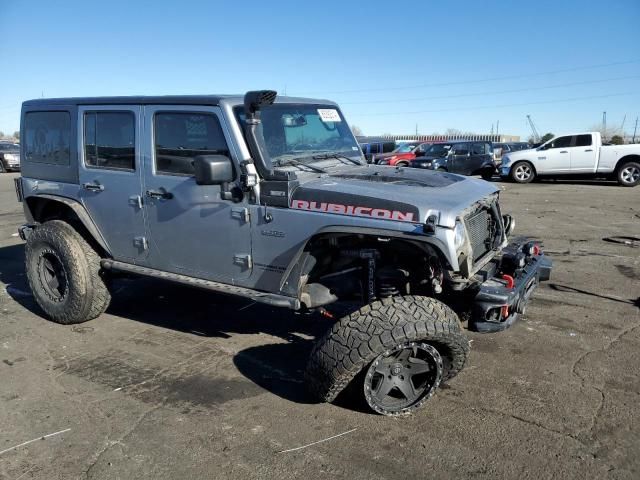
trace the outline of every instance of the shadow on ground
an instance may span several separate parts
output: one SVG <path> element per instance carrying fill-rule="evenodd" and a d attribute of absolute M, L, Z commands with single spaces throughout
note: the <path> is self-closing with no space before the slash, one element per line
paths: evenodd
<path fill-rule="evenodd" d="M 214 337 L 223 340 L 219 345 L 224 346 L 224 340 L 234 336 L 263 334 L 275 338 L 266 338 L 264 344 L 249 347 L 236 353 L 232 360 L 240 373 L 259 386 L 285 399 L 300 403 L 313 403 L 312 399 L 305 389 L 303 375 L 309 353 L 314 339 L 329 327 L 329 322 L 318 315 L 297 312 L 267 306 L 244 299 L 214 293 L 148 278 L 116 278 L 112 285 L 113 298 L 107 314 L 200 337 Z M 20 244 L 0 248 L 0 280 L 5 284 L 8 295 L 20 305 L 40 317 L 44 316 L 32 296 L 24 271 L 24 246 Z"/>

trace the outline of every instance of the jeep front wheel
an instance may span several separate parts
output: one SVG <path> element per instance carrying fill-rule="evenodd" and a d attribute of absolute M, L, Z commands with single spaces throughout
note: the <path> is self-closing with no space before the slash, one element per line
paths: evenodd
<path fill-rule="evenodd" d="M 107 309 L 111 298 L 105 279 L 100 275 L 100 257 L 78 232 L 67 223 L 59 220 L 51 220 L 35 228 L 28 237 L 25 249 L 27 278 L 36 301 L 48 318 L 57 323 L 66 324 L 74 324 L 84 322 L 97 317 Z"/>
<path fill-rule="evenodd" d="M 349 390 L 364 399 L 371 409 L 383 415 L 396 415 L 407 414 L 418 408 L 431 397 L 441 382 L 451 379 L 463 368 L 469 353 L 469 343 L 462 331 L 457 315 L 443 303 L 429 297 L 407 296 L 389 298 L 374 302 L 341 319 L 314 346 L 307 366 L 306 379 L 309 389 L 321 401 L 333 401 L 349 384 Z"/>

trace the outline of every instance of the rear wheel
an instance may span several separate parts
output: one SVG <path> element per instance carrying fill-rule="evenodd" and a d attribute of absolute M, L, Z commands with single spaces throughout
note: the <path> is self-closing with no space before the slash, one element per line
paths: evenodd
<path fill-rule="evenodd" d="M 457 315 L 443 303 L 428 297 L 408 296 L 384 299 L 363 307 L 340 320 L 314 345 L 307 368 L 306 378 L 310 391 L 322 401 L 332 401 L 349 385 L 350 392 L 365 400 L 369 407 L 380 414 L 389 415 L 407 414 L 418 408 L 432 396 L 441 382 L 453 378 L 463 367 L 469 354 L 469 344 L 461 329 Z"/>
<path fill-rule="evenodd" d="M 105 280 L 100 274 L 100 257 L 78 232 L 67 223 L 60 220 L 51 220 L 37 227 L 28 237 L 25 250 L 27 277 L 35 299 L 48 318 L 57 323 L 72 324 L 84 322 L 97 317 L 105 311 L 109 304 L 111 297 Z"/>
<path fill-rule="evenodd" d="M 512 166 L 511 171 L 511 177 L 514 182 L 523 184 L 528 183 L 533 181 L 535 177 L 535 172 L 533 166 L 529 162 L 523 161 L 522 162 L 518 162 Z"/>
<path fill-rule="evenodd" d="M 6 169 L 5 168 L 2 160 L 0 160 L 0 173 L 2 173 L 6 172 Z"/>
<path fill-rule="evenodd" d="M 634 187 L 640 183 L 640 163 L 635 161 L 626 162 L 619 167 L 617 175 L 617 179 L 619 184 L 626 187 Z"/>

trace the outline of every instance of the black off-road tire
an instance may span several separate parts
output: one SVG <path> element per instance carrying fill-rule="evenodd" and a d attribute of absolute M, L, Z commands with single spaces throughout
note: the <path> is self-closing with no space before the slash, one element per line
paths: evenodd
<path fill-rule="evenodd" d="M 422 342 L 436 347 L 442 358 L 443 367 L 442 382 L 449 380 L 463 369 L 469 353 L 469 343 L 463 332 L 458 318 L 454 311 L 440 301 L 428 297 L 412 296 L 386 298 L 365 306 L 338 321 L 327 333 L 316 342 L 310 356 L 305 376 L 308 388 L 317 399 L 327 402 L 333 401 L 356 377 L 380 355 L 398 345 L 410 342 Z"/>
<path fill-rule="evenodd" d="M 27 278 L 36 301 L 50 320 L 62 324 L 77 324 L 96 318 L 106 311 L 111 299 L 106 279 L 101 276 L 100 257 L 96 252 L 74 228 L 62 220 L 51 220 L 35 228 L 28 237 L 25 249 Z M 54 270 L 57 271 L 59 290 L 52 290 L 44 278 Z"/>
<path fill-rule="evenodd" d="M 636 161 L 628 161 L 619 166 L 616 173 L 616 178 L 620 186 L 631 187 L 636 186 L 640 184 L 640 162 Z"/>

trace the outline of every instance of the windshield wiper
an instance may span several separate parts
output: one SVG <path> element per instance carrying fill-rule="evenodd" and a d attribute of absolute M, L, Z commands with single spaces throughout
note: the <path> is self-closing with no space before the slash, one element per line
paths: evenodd
<path fill-rule="evenodd" d="M 307 167 L 312 170 L 318 173 L 328 173 L 324 169 L 302 162 L 295 158 L 291 158 L 289 159 L 277 161 L 276 166 L 282 166 L 291 165 L 299 167 Z"/>
<path fill-rule="evenodd" d="M 345 155 L 337 153 L 328 153 L 326 154 L 322 154 L 314 155 L 312 158 L 316 160 L 336 159 L 340 160 L 345 159 L 357 165 L 362 165 L 359 161 Z"/>

